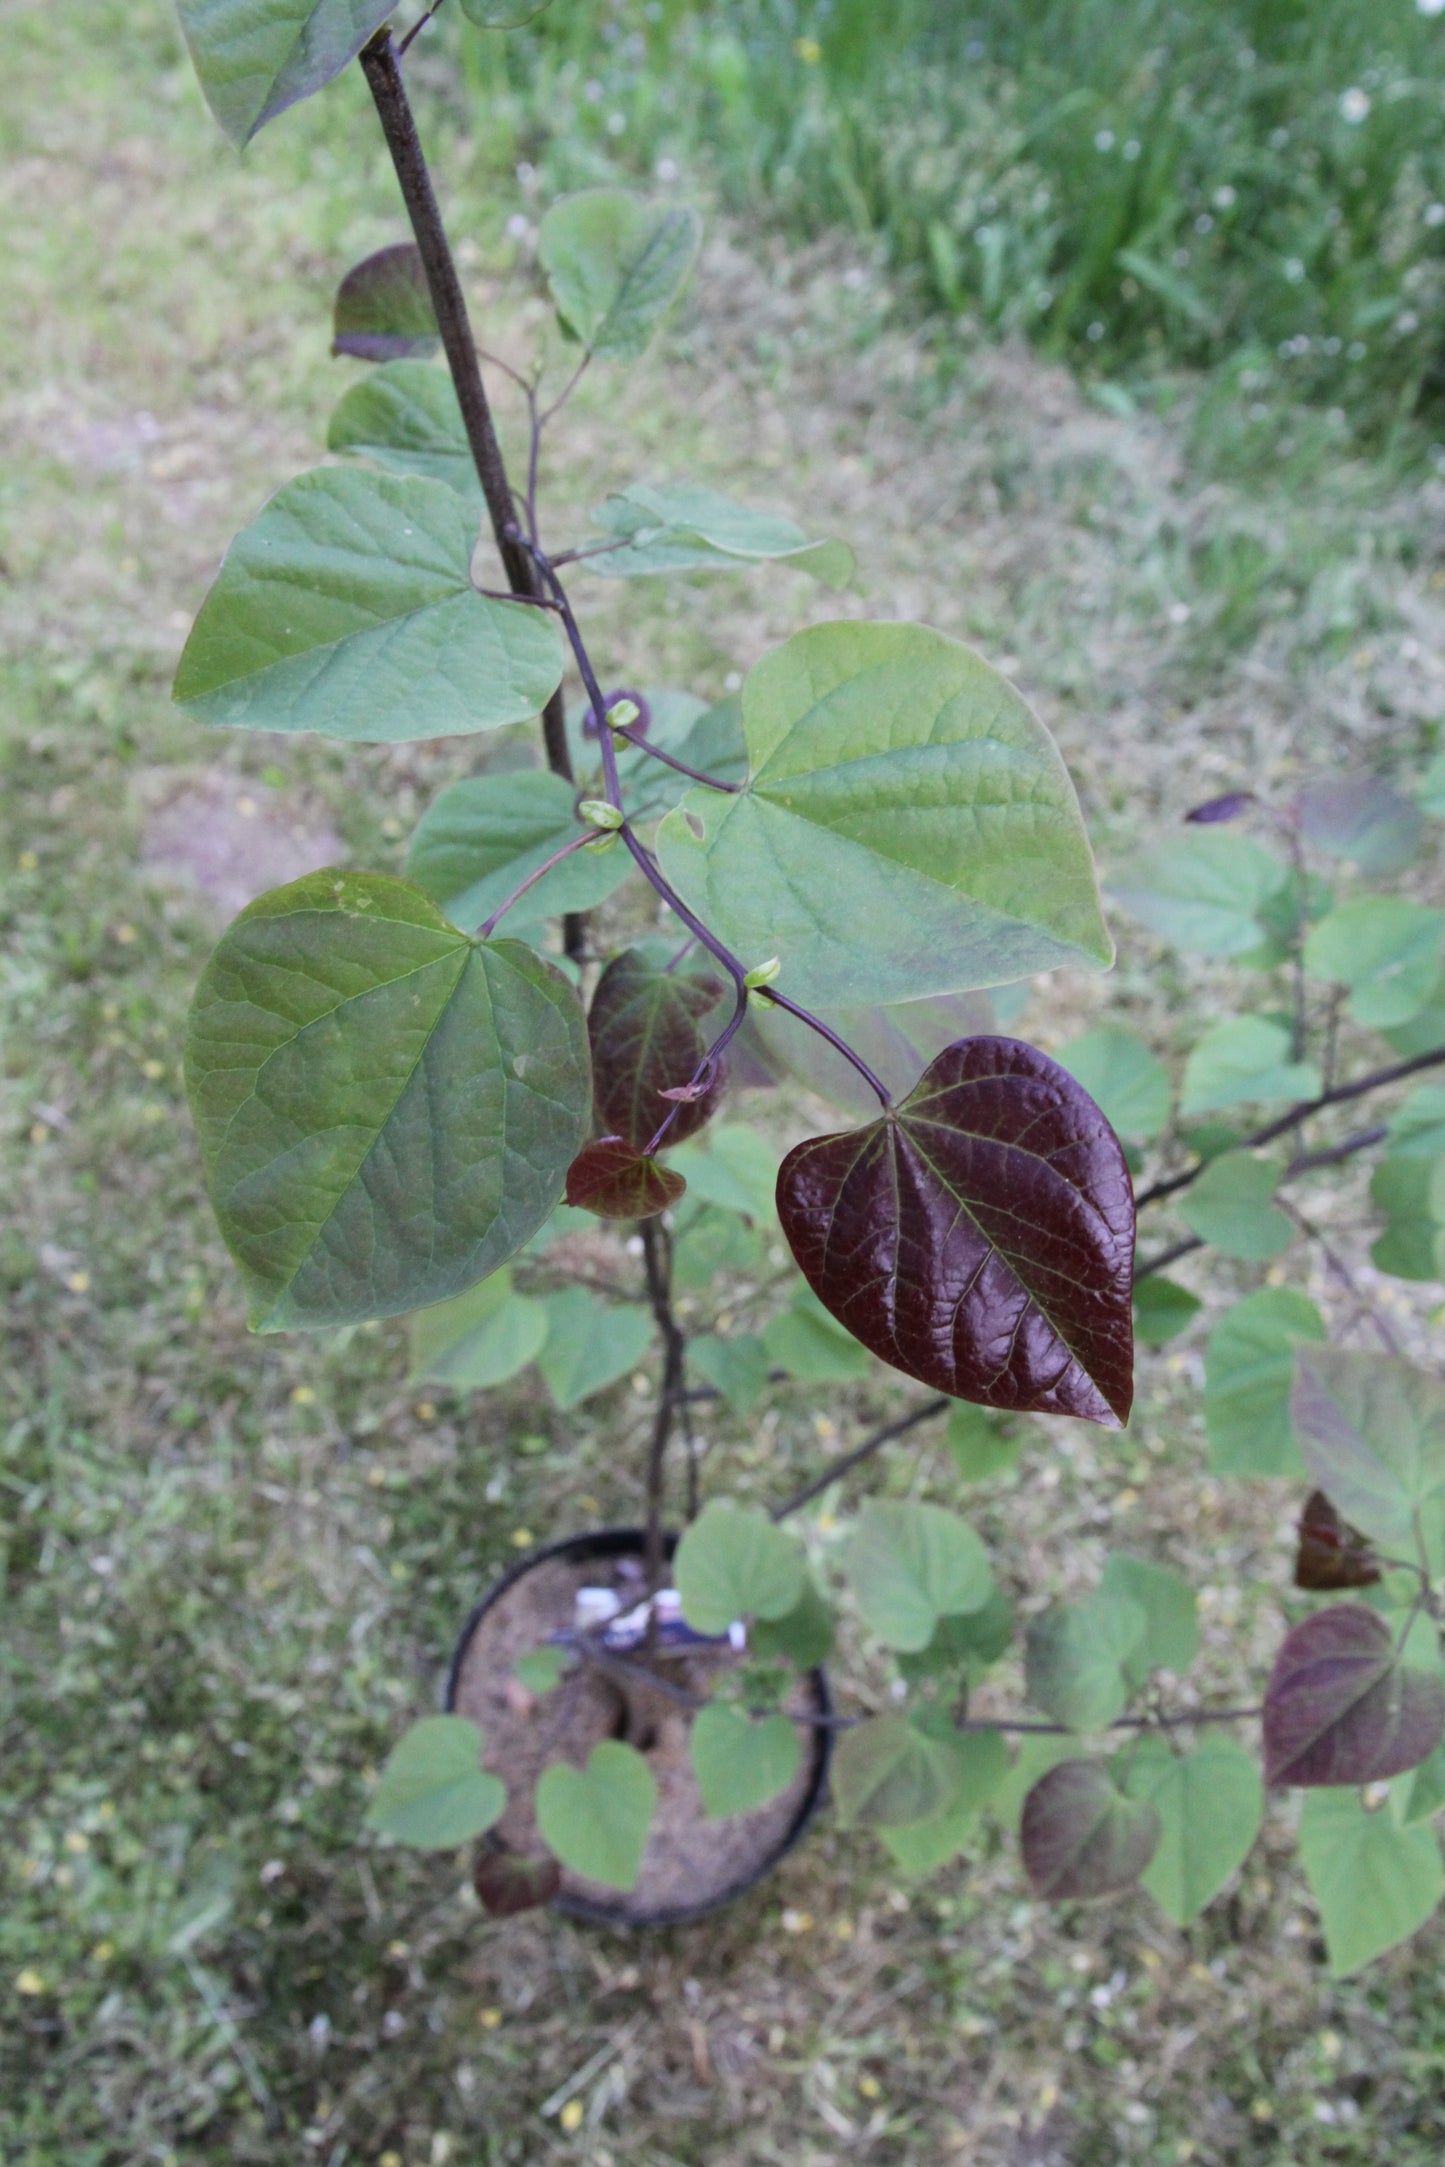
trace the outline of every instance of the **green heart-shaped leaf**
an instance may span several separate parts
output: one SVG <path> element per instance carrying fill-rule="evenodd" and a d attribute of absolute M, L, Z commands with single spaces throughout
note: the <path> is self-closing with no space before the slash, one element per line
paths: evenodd
<path fill-rule="evenodd" d="M 537 1781 L 535 1800 L 537 1824 L 544 1841 L 565 1866 L 584 1877 L 627 1893 L 636 1887 L 657 1802 L 657 1783 L 646 1760 L 637 1749 L 621 1741 L 605 1740 L 594 1747 L 583 1770 L 562 1764 L 546 1768 Z"/>
<path fill-rule="evenodd" d="M 450 1714 L 423 1718 L 402 1736 L 387 1759 L 366 1817 L 368 1827 L 418 1848 L 451 1849 L 472 1839 L 496 1824 L 506 1805 L 506 1790 L 500 1778 L 479 1766 L 484 1737 L 476 1723 Z"/>

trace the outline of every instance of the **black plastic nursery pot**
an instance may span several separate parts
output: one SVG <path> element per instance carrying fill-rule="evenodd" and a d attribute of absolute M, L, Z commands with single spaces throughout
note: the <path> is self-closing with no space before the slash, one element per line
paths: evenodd
<path fill-rule="evenodd" d="M 577 1588 L 606 1584 L 633 1602 L 642 1596 L 643 1529 L 611 1528 L 562 1540 L 528 1554 L 485 1595 L 468 1618 L 451 1661 L 445 1708 L 479 1722 L 486 1736 L 486 1762 L 508 1785 L 508 1808 L 489 1843 L 531 1857 L 542 1851 L 531 1809 L 535 1780 L 543 1766 L 561 1759 L 580 1765 L 600 1740 L 625 1734 L 646 1753 L 658 1784 L 658 1807 L 637 1887 L 626 1895 L 566 1870 L 553 1906 L 574 1918 L 615 1926 L 673 1926 L 702 1918 L 744 1895 L 770 1873 L 806 1832 L 822 1799 L 831 1755 L 832 1731 L 823 1725 L 802 1725 L 803 1755 L 794 1783 L 767 1807 L 719 1821 L 706 1818 L 687 1754 L 688 1709 L 670 1696 L 629 1685 L 626 1696 L 601 1669 L 572 1674 L 556 1692 L 533 1704 L 517 1690 L 514 1663 L 557 1631 L 571 1629 Z M 803 1714 L 828 1716 L 832 1709 L 825 1672 L 819 1668 L 799 1676 L 788 1706 Z M 667 1658 L 669 1676 L 706 1693 L 718 1669 L 715 1652 L 707 1665 L 685 1655 Z M 669 1558 L 678 1538 L 669 1534 L 665 1544 Z"/>

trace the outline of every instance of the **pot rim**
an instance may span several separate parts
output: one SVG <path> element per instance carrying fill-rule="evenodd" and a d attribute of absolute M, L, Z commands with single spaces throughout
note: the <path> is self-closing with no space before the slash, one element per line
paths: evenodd
<path fill-rule="evenodd" d="M 664 1907 L 638 1916 L 599 1900 L 559 1893 L 548 1907 L 581 1921 L 631 1929 L 688 1924 L 701 1919 L 746 1895 L 766 1877 L 801 1840 L 817 1814 L 826 1786 L 833 1746 L 833 1731 L 825 1725 L 808 1726 L 814 1756 L 810 1780 L 789 1827 L 748 1875 L 701 1903 Z M 559 1539 L 533 1549 L 511 1566 L 476 1603 L 466 1620 L 451 1657 L 445 1686 L 444 1709 L 453 1712 L 462 1667 L 480 1621 L 512 1587 L 543 1563 L 559 1558 L 585 1562 L 591 1558 L 615 1558 L 644 1552 L 646 1529 L 627 1526 L 603 1528 Z M 824 1667 L 820 1666 L 803 1673 L 813 1689 L 817 1714 L 830 1716 L 833 1706 Z M 675 1532 L 664 1531 L 664 1556 L 670 1560 L 680 1539 Z M 492 1849 L 504 1848 L 490 1836 L 482 1840 Z"/>

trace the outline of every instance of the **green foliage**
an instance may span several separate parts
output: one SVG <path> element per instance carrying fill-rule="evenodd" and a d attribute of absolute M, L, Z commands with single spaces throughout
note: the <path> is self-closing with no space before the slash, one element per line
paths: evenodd
<path fill-rule="evenodd" d="M 1023 1434 L 1016 1425 L 1007 1425 L 984 1409 L 960 1402 L 951 1409 L 943 1442 L 961 1479 L 967 1482 L 989 1481 L 1012 1473 L 1020 1461 L 1024 1444 Z"/>
<path fill-rule="evenodd" d="M 1288 1288 L 1266 1288 L 1236 1304 L 1213 1329 L 1206 1350 L 1204 1408 L 1210 1466 L 1217 1474 L 1301 1479 L 1306 1471 L 1291 1425 L 1290 1398 L 1297 1349 L 1302 1343 L 1323 1342 L 1328 1335 L 1318 1311 L 1307 1298 Z"/>
<path fill-rule="evenodd" d="M 1005 680 L 961 644 L 920 626 L 829 624 L 795 636 L 756 665 L 743 686 L 743 716 L 751 769 L 747 790 L 725 798 L 694 788 L 657 830 L 662 870 L 690 906 L 746 960 L 783 957 L 782 992 L 820 1004 L 904 1000 L 1004 982 L 1066 962 L 1105 964 L 1112 958 L 1073 788 L 1047 732 Z M 835 912 L 840 894 L 850 898 L 846 927 Z M 855 924 L 869 927 L 866 944 L 852 937 Z"/>
<path fill-rule="evenodd" d="M 1395 897 L 1364 897 L 1338 906 L 1312 928 L 1304 943 L 1304 963 L 1311 974 L 1349 988 L 1348 1010 L 1354 1022 L 1381 1030 L 1406 1023 L 1427 1003 L 1440 973 L 1445 913 Z"/>
<path fill-rule="evenodd" d="M 519 887 L 579 833 L 574 786 L 548 771 L 526 770 L 467 778 L 447 787 L 432 801 L 415 829 L 407 857 L 407 874 L 456 924 L 475 929 Z M 591 909 L 611 895 L 633 868 L 626 851 L 577 850 L 545 874 L 507 915 L 506 930 L 518 934 L 557 913 Z"/>
<path fill-rule="evenodd" d="M 794 1779 L 801 1764 L 801 1744 L 796 1726 L 783 1712 L 756 1719 L 724 1703 L 713 1701 L 696 1714 L 689 1735 L 689 1755 L 706 1813 L 714 1819 L 755 1811 L 783 1793 Z"/>
<path fill-rule="evenodd" d="M 653 1318 L 641 1304 L 616 1305 L 600 1301 L 587 1287 L 573 1286 L 548 1294 L 543 1302 L 548 1330 L 536 1363 L 554 1403 L 562 1411 L 570 1410 L 634 1370 L 646 1351 L 653 1335 Z"/>
<path fill-rule="evenodd" d="M 811 1574 L 805 1576 L 801 1596 L 785 1614 L 775 1619 L 756 1618 L 750 1630 L 750 1647 L 759 1658 L 783 1656 L 802 1669 L 812 1669 L 824 1663 L 832 1649 L 834 1636 L 833 1615 Z"/>
<path fill-rule="evenodd" d="M 1197 1042 L 1186 1063 L 1180 1111 L 1188 1117 L 1232 1107 L 1314 1099 L 1323 1088 L 1319 1070 L 1311 1063 L 1292 1059 L 1287 1027 L 1258 1015 L 1223 1019 L 1211 1026 Z"/>
<path fill-rule="evenodd" d="M 750 1618 L 779 1621 L 793 1611 L 804 1591 L 804 1559 L 796 1538 L 773 1524 L 761 1509 L 714 1497 L 685 1532 L 674 1559 L 674 1577 L 686 1621 L 698 1632 L 722 1635 L 735 1620 Z"/>
<path fill-rule="evenodd" d="M 535 1804 L 538 1827 L 547 1846 L 566 1867 L 587 1878 L 627 1893 L 636 1886 L 657 1805 L 657 1782 L 645 1757 L 633 1745 L 606 1739 L 592 1748 L 584 1769 L 556 1763 L 545 1768 L 537 1780 Z"/>
<path fill-rule="evenodd" d="M 1445 1567 L 1445 1387 L 1437 1378 L 1391 1354 L 1302 1344 L 1297 1353 L 1291 1406 L 1294 1430 L 1312 1478 L 1347 1521 L 1386 1552 L 1414 1556 L 1421 1541 L 1430 1542 L 1434 1571 Z"/>
<path fill-rule="evenodd" d="M 954 1514 L 928 1503 L 868 1500 L 862 1507 L 845 1555 L 845 1572 L 861 1616 L 888 1648 L 919 1652 L 929 1644 L 940 1618 L 981 1609 L 994 1585 L 984 1546 L 974 1530 Z"/>
<path fill-rule="evenodd" d="M 932 1821 L 950 1810 L 964 1790 L 966 1764 L 957 1740 L 933 1737 L 901 1713 L 871 1717 L 838 1737 L 832 1765 L 832 1786 L 840 1822 L 844 1827 L 908 1825 Z"/>
<path fill-rule="evenodd" d="M 1151 1804 L 1159 1818 L 1159 1844 L 1141 1877 L 1144 1886 L 1178 1927 L 1188 1925 L 1218 1895 L 1247 1856 L 1259 1832 L 1264 1810 L 1264 1787 L 1255 1759 L 1232 1738 L 1203 1734 L 1191 1752 L 1177 1753 L 1162 1737 L 1145 1734 L 1120 1757 L 1119 1776 L 1126 1794 Z"/>
<path fill-rule="evenodd" d="M 1394 1157 L 1434 1159 L 1445 1155 L 1445 1086 L 1422 1085 L 1413 1090 L 1388 1124 L 1388 1147 Z"/>
<path fill-rule="evenodd" d="M 421 1720 L 402 1736 L 388 1757 L 367 1814 L 367 1826 L 402 1843 L 429 1849 L 452 1849 L 480 1835 L 495 1824 L 507 1804 L 503 1782 L 479 1765 L 485 1740 L 477 1725 L 456 1715 L 438 1715 Z"/>
<path fill-rule="evenodd" d="M 1161 1820 L 1150 1800 L 1130 1798 L 1119 1789 L 1107 1766 L 1097 1760 L 1064 1760 L 1043 1774 L 1023 1802 L 1021 1840 L 1026 1870 L 1036 1894 L 1053 1900 L 1090 1899 L 1117 1892 L 1137 1880 L 1157 1849 Z"/>
<path fill-rule="evenodd" d="M 835 541 L 814 543 L 791 518 L 751 510 L 698 483 L 640 482 L 606 499 L 593 515 L 595 523 L 612 538 L 626 540 L 627 546 L 598 555 L 592 567 L 606 576 L 623 577 L 662 573 L 739 569 L 753 564 L 778 563 L 809 573 L 831 588 L 845 587 L 853 573 L 853 555 L 846 544 Z"/>
<path fill-rule="evenodd" d="M 1144 854 L 1113 876 L 1108 887 L 1113 898 L 1151 931 L 1178 948 L 1209 957 L 1244 957 L 1264 944 L 1267 932 L 1266 912 L 1284 888 L 1289 873 L 1283 863 L 1250 839 L 1225 832 L 1204 831 L 1170 839 L 1169 843 Z"/>
<path fill-rule="evenodd" d="M 1375 1169 L 1370 1186 L 1371 1199 L 1386 1217 L 1386 1228 L 1372 1246 L 1371 1257 L 1378 1270 L 1409 1280 L 1439 1280 L 1445 1277 L 1445 1155 L 1423 1162 L 1410 1154 L 1386 1159 Z"/>
<path fill-rule="evenodd" d="M 522 1685 L 531 1693 L 541 1696 L 553 1691 L 560 1682 L 568 1666 L 569 1659 L 566 1651 L 559 1646 L 545 1645 L 521 1656 L 514 1665 L 514 1674 Z"/>
<path fill-rule="evenodd" d="M 1152 1273 L 1137 1282 L 1134 1294 L 1134 1326 L 1136 1339 L 1154 1348 L 1163 1345 L 1186 1329 L 1202 1305 L 1200 1298 L 1163 1275 Z"/>
<path fill-rule="evenodd" d="M 1026 1682 L 1029 1698 L 1053 1720 L 1078 1731 L 1102 1729 L 1114 1721 L 1127 1705 L 1138 1664 L 1147 1661 L 1150 1614 L 1132 1595 L 1101 1592 L 1071 1604 L 1053 1606 L 1031 1622 L 1026 1640 Z"/>
<path fill-rule="evenodd" d="M 1164 1669 L 1180 1676 L 1191 1667 L 1200 1646 L 1195 1592 L 1180 1575 L 1149 1560 L 1116 1553 L 1108 1557 L 1100 1584 L 1101 1595 L 1123 1597 L 1142 1607 L 1147 1623 L 1142 1641 L 1125 1660 L 1124 1671 L 1132 1687 L 1140 1688 L 1154 1669 Z"/>
<path fill-rule="evenodd" d="M 766 1394 L 769 1375 L 769 1359 L 762 1339 L 755 1335 L 741 1334 L 724 1339 L 712 1334 L 699 1334 L 688 1342 L 688 1363 L 705 1381 L 714 1387 L 737 1415 L 746 1418 Z"/>
<path fill-rule="evenodd" d="M 1008 1769 L 1008 1750 L 997 1732 L 960 1733 L 952 1746 L 959 1772 L 959 1787 L 951 1803 L 925 1818 L 879 1827 L 878 1834 L 899 1869 L 912 1878 L 931 1874 L 957 1856 L 977 1830 L 983 1811 L 992 1801 Z"/>
<path fill-rule="evenodd" d="M 476 525 L 453 490 L 422 478 L 323 467 L 285 486 L 232 544 L 183 651 L 173 697 L 208 723 L 278 731 L 311 730 L 357 742 L 397 742 L 480 731 L 527 720 L 538 713 L 562 679 L 562 650 L 557 628 L 542 611 L 487 599 L 470 584 Z"/>
<path fill-rule="evenodd" d="M 410 1320 L 411 1378 L 443 1384 L 460 1393 L 493 1388 L 519 1373 L 540 1351 L 548 1335 L 548 1311 L 543 1303 L 514 1291 L 510 1269 L 504 1267 L 452 1299 L 417 1312 Z"/>
<path fill-rule="evenodd" d="M 542 14 L 550 4 L 550 0 L 459 0 L 463 14 L 480 28 L 506 30 L 526 24 Z"/>
<path fill-rule="evenodd" d="M 567 1167 L 583 1139 L 591 1099 L 584 1030 L 575 994 L 561 973 L 519 942 L 476 945 L 449 925 L 416 888 L 383 876 L 322 872 L 267 894 L 240 915 L 215 950 L 196 991 L 186 1049 L 186 1079 L 212 1203 L 246 1285 L 255 1329 L 309 1328 L 405 1312 L 450 1297 L 496 1269 L 537 1231 L 560 1196 Z M 431 1200 L 419 1219 L 417 1196 Z"/>
<path fill-rule="evenodd" d="M 778 1161 L 777 1149 L 757 1130 L 744 1123 L 733 1122 L 714 1125 L 703 1143 L 682 1145 L 670 1155 L 670 1163 L 687 1181 L 692 1197 L 765 1226 L 775 1224 L 774 1196 Z"/>
<path fill-rule="evenodd" d="M 1267 1262 L 1281 1253 L 1295 1237 L 1293 1221 L 1270 1202 L 1284 1172 L 1284 1159 L 1243 1152 L 1225 1152 L 1206 1166 L 1180 1202 L 1179 1214 L 1191 1231 L 1226 1255 L 1246 1261 Z"/>
<path fill-rule="evenodd" d="M 259 128 L 294 103 L 323 88 L 355 55 L 392 12 L 387 0 L 178 0 L 178 12 L 200 83 L 216 120 L 239 149 Z"/>
<path fill-rule="evenodd" d="M 870 1367 L 869 1353 L 836 1321 L 806 1286 L 798 1289 L 789 1308 L 770 1319 L 762 1339 L 766 1360 L 797 1380 L 806 1383 L 835 1383 L 866 1376 Z"/>
<path fill-rule="evenodd" d="M 1357 1789 L 1319 1789 L 1306 1795 L 1300 1826 L 1300 1857 L 1320 1912 L 1332 1975 L 1345 1978 L 1414 1933 L 1437 1908 L 1445 1891 L 1439 1840 L 1430 1826 L 1399 1827 L 1386 1806 L 1367 1806 Z"/>
<path fill-rule="evenodd" d="M 1125 1140 L 1142 1143 L 1156 1137 L 1169 1123 L 1172 1095 L 1167 1069 L 1135 1034 L 1113 1028 L 1087 1033 L 1063 1046 L 1056 1057 L 1098 1104 L 1115 1131 Z"/>
<path fill-rule="evenodd" d="M 700 222 L 691 208 L 650 204 L 622 189 L 595 189 L 564 198 L 550 207 L 541 222 L 537 250 L 563 324 L 588 352 L 602 359 L 628 364 L 639 360 L 678 294 L 692 266 L 700 241 Z"/>
<path fill-rule="evenodd" d="M 334 411 L 327 430 L 327 449 L 337 453 L 365 459 L 391 472 L 442 482 L 468 501 L 480 506 L 481 488 L 450 374 L 424 360 L 400 359 L 378 365 L 348 389 Z"/>

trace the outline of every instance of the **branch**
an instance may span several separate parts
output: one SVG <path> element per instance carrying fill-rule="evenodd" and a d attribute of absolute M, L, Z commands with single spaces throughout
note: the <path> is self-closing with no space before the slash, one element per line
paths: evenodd
<path fill-rule="evenodd" d="M 887 1443 L 909 1432 L 923 1422 L 955 1405 L 951 1397 L 940 1395 L 874 1432 L 860 1444 L 832 1460 L 820 1474 L 773 1511 L 771 1517 L 776 1522 L 788 1517 L 818 1496 Z"/>
<path fill-rule="evenodd" d="M 465 300 L 399 66 L 397 49 L 386 26 L 360 52 L 360 62 L 370 87 L 423 265 L 435 315 L 493 532 L 510 589 L 516 595 L 535 598 L 544 591 L 532 560 L 513 536 L 515 503 L 493 421 Z M 548 763 L 553 772 L 570 781 L 573 774 L 566 733 L 564 700 L 559 686 L 542 713 L 542 729 Z M 564 946 L 572 957 L 585 945 L 582 916 L 570 913 L 564 924 Z"/>
<path fill-rule="evenodd" d="M 653 1313 L 664 1342 L 663 1375 L 646 1470 L 646 1525 L 644 1556 L 649 1596 L 655 1594 L 661 1583 L 664 1559 L 662 1526 L 666 1455 L 675 1413 L 685 1381 L 685 1336 L 672 1308 L 671 1293 L 672 1244 L 670 1236 L 657 1219 L 650 1218 L 637 1223 L 642 1242 L 647 1289 Z"/>
<path fill-rule="evenodd" d="M 1252 1150 L 1276 1139 L 1328 1108 L 1352 1101 L 1412 1075 L 1445 1064 L 1445 1045 L 1380 1069 L 1326 1091 L 1312 1101 L 1306 1101 L 1239 1141 L 1235 1149 Z M 1187 1188 L 1200 1176 L 1206 1161 L 1177 1174 L 1154 1182 L 1135 1198 L 1136 1211 Z M 1378 1139 L 1382 1131 L 1373 1130 L 1334 1150 L 1334 1157 L 1344 1157 Z M 1332 1164 L 1330 1156 L 1309 1154 L 1303 1162 L 1296 1161 L 1289 1171 L 1303 1171 L 1305 1164 Z"/>

